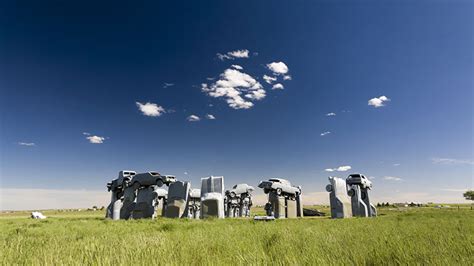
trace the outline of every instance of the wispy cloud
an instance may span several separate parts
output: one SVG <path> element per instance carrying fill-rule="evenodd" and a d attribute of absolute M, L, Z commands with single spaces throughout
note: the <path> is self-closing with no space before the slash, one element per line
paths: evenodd
<path fill-rule="evenodd" d="M 353 168 L 350 166 L 338 166 L 340 167 L 332 168 L 328 168 L 324 170 L 327 172 L 333 172 L 337 171 L 340 172 L 344 172 L 349 170 Z"/>
<path fill-rule="evenodd" d="M 249 56 L 249 51 L 246 49 L 241 49 L 243 50 L 239 50 L 228 52 L 227 54 L 235 58 L 248 58 Z"/>
<path fill-rule="evenodd" d="M 216 54 L 219 59 L 222 60 L 222 61 L 227 59 L 230 60 L 237 58 L 248 58 L 249 56 L 249 50 L 245 49 L 241 49 L 243 50 L 237 50 L 228 52 L 224 54 L 218 53 Z"/>
<path fill-rule="evenodd" d="M 325 131 L 327 132 L 323 132 L 319 135 L 321 136 L 325 136 L 329 134 L 331 134 L 331 132 L 329 131 Z"/>
<path fill-rule="evenodd" d="M 253 100 L 260 100 L 266 97 L 266 92 L 261 84 L 251 76 L 236 69 L 228 68 L 220 75 L 220 79 L 210 85 L 203 83 L 201 86 L 202 91 L 208 95 L 215 98 L 221 97 L 225 98 L 230 108 L 237 109 L 248 109 L 254 106 Z"/>
<path fill-rule="evenodd" d="M 376 108 L 383 107 L 387 101 L 390 101 L 390 99 L 385 96 L 381 96 L 379 97 L 373 98 L 368 101 L 368 105 L 370 106 L 374 106 Z"/>
<path fill-rule="evenodd" d="M 286 64 L 282 62 L 274 62 L 267 64 L 267 68 L 271 70 L 272 71 L 274 75 L 283 75 L 287 73 L 288 73 L 289 70 Z"/>
<path fill-rule="evenodd" d="M 238 65 L 231 65 L 231 67 L 238 70 L 242 70 L 244 68 L 242 66 Z"/>
<path fill-rule="evenodd" d="M 292 80 L 292 79 L 291 75 L 284 75 L 283 78 L 285 80 Z"/>
<path fill-rule="evenodd" d="M 173 83 L 164 83 L 163 88 L 167 88 L 176 85 Z"/>
<path fill-rule="evenodd" d="M 276 83 L 278 84 L 275 84 L 272 86 L 272 90 L 283 90 L 284 88 L 284 86 L 280 83 Z"/>
<path fill-rule="evenodd" d="M 271 84 L 278 79 L 275 77 L 270 76 L 266 75 L 264 75 L 263 78 L 264 79 L 266 83 Z"/>
<path fill-rule="evenodd" d="M 210 120 L 215 120 L 216 119 L 214 115 L 210 114 L 206 114 L 206 118 Z"/>
<path fill-rule="evenodd" d="M 161 116 L 162 114 L 166 112 L 164 108 L 163 107 L 158 105 L 155 103 L 149 103 L 151 102 L 144 103 L 136 102 L 136 104 L 141 112 L 142 112 L 142 114 L 146 116 L 157 117 Z"/>
<path fill-rule="evenodd" d="M 474 160 L 464 159 L 445 158 L 433 158 L 431 159 L 434 164 L 438 164 L 453 165 L 460 165 L 465 164 L 470 165 L 474 165 Z"/>
<path fill-rule="evenodd" d="M 92 135 L 88 132 L 84 132 L 81 134 L 88 136 Z"/>
<path fill-rule="evenodd" d="M 32 142 L 18 142 L 17 144 L 21 146 L 36 146 L 36 144 Z"/>
<path fill-rule="evenodd" d="M 86 138 L 90 143 L 95 144 L 101 144 L 105 141 L 105 137 L 98 136 L 92 135 L 94 136 L 87 136 Z"/>
<path fill-rule="evenodd" d="M 199 116 L 195 115 L 191 115 L 187 117 L 187 121 L 192 122 L 197 122 L 201 120 Z"/>
<path fill-rule="evenodd" d="M 390 176 L 386 176 L 382 178 L 385 180 L 391 181 L 395 181 L 399 182 L 397 181 L 402 181 L 403 179 L 399 177 Z"/>
<path fill-rule="evenodd" d="M 332 112 L 331 113 L 327 113 L 326 116 L 336 116 L 336 113 Z"/>

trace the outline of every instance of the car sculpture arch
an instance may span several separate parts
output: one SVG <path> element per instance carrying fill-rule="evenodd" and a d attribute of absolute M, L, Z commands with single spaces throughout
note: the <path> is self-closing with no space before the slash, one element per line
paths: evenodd
<path fill-rule="evenodd" d="M 297 186 L 293 186 L 290 181 L 282 178 L 271 178 L 266 181 L 261 181 L 258 187 L 263 189 L 264 193 L 268 195 L 268 201 L 265 207 L 266 212 L 268 216 L 272 216 L 278 219 L 283 218 L 290 218 L 303 217 L 303 211 L 302 200 L 301 196 L 302 192 L 301 187 Z"/>
<path fill-rule="evenodd" d="M 226 208 L 225 213 L 226 211 L 226 217 L 250 217 L 250 209 L 252 205 L 252 199 L 251 199 L 254 188 L 246 184 L 236 184 L 232 189 L 225 192 L 226 197 L 225 199 L 226 205 L 225 203 Z"/>
<path fill-rule="evenodd" d="M 352 211 L 353 216 L 364 217 L 372 217 L 377 215 L 377 211 L 374 205 L 370 201 L 370 197 L 369 192 L 372 188 L 372 182 L 368 178 L 361 174 L 352 174 L 347 177 L 346 182 L 348 191 L 348 195 L 351 197 Z"/>

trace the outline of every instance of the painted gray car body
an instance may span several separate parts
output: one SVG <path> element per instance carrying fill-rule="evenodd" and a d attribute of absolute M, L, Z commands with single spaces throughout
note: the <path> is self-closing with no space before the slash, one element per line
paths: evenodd
<path fill-rule="evenodd" d="M 220 218 L 225 218 L 224 203 L 224 176 L 209 176 L 211 177 L 201 178 L 201 206 L 200 217 L 203 218 L 213 217 Z"/>
<path fill-rule="evenodd" d="M 200 209 L 201 193 L 200 189 L 195 189 L 191 188 L 189 193 L 188 204 L 188 208 L 187 217 L 193 219 L 199 219 L 200 217 Z"/>
<path fill-rule="evenodd" d="M 250 217 L 250 209 L 252 205 L 251 195 L 254 190 L 255 189 L 247 184 L 238 184 L 234 185 L 232 189 L 225 192 L 226 197 L 225 200 L 225 207 L 226 217 Z"/>
<path fill-rule="evenodd" d="M 123 170 L 119 172 L 118 177 L 107 184 L 108 191 L 111 192 L 111 201 L 107 208 L 106 213 L 106 218 L 110 218 L 114 220 L 120 219 L 120 214 L 122 210 L 124 193 L 125 189 L 133 177 L 136 173 L 135 171 L 127 170 Z"/>
<path fill-rule="evenodd" d="M 301 188 L 299 187 L 292 186 L 290 182 L 288 180 L 280 178 L 272 178 L 267 181 L 261 181 L 258 187 L 263 189 L 266 194 L 267 194 L 272 190 L 278 191 L 277 192 L 277 194 L 283 194 L 296 195 L 301 193 Z"/>
<path fill-rule="evenodd" d="M 268 194 L 268 202 L 265 206 L 267 216 L 272 216 L 278 219 L 287 218 L 292 218 L 303 217 L 303 210 L 301 194 L 302 192 L 301 187 L 298 187 L 291 185 L 291 182 L 285 179 L 279 178 L 272 178 L 267 181 L 261 181 L 258 187 L 263 189 L 264 193 Z"/>
<path fill-rule="evenodd" d="M 148 218 L 154 218 L 156 215 L 156 209 L 160 202 L 163 206 L 163 211 L 165 211 L 166 205 L 166 198 L 158 196 L 164 192 L 158 189 L 164 185 L 168 185 L 176 181 L 175 176 L 165 176 L 161 175 L 157 172 L 152 171 L 150 172 L 140 173 L 133 176 L 124 191 L 124 196 L 123 205 L 120 216 L 121 219 L 127 219 L 131 218 L 135 219 Z"/>
<path fill-rule="evenodd" d="M 352 217 L 351 200 L 347 194 L 347 186 L 345 180 L 337 177 L 328 177 L 330 184 L 326 186 L 326 190 L 331 193 L 329 194 L 331 213 L 331 218 L 347 218 Z"/>
<path fill-rule="evenodd" d="M 168 196 L 165 214 L 166 218 L 181 218 L 187 216 L 187 207 L 189 194 L 191 185 L 190 182 L 177 181 L 170 184 L 168 191 Z"/>
<path fill-rule="evenodd" d="M 377 211 L 374 205 L 370 201 L 370 197 L 369 192 L 372 188 L 372 182 L 362 174 L 350 174 L 346 180 L 348 192 L 348 195 L 351 197 L 352 211 L 353 216 L 364 217 L 372 217 L 377 215 Z"/>

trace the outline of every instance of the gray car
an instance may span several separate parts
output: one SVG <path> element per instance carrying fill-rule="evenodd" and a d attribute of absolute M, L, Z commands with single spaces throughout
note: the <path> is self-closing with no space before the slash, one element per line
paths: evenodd
<path fill-rule="evenodd" d="M 348 176 L 346 180 L 347 185 L 361 185 L 362 187 L 369 188 L 369 190 L 372 186 L 372 182 L 362 174 L 352 174 Z"/>
<path fill-rule="evenodd" d="M 156 185 L 159 187 L 163 186 L 164 184 L 168 186 L 172 183 L 176 181 L 176 180 L 175 176 L 167 175 L 161 175 L 157 172 L 147 172 L 145 173 L 140 173 L 135 175 L 131 181 L 132 185 L 135 183 L 139 183 L 141 186 L 145 186 Z"/>
<path fill-rule="evenodd" d="M 301 188 L 299 187 L 292 186 L 290 182 L 288 180 L 280 178 L 272 178 L 267 181 L 261 181 L 258 187 L 263 189 L 265 194 L 268 194 L 271 190 L 275 190 L 277 195 L 287 194 L 294 195 L 299 195 L 301 192 Z"/>

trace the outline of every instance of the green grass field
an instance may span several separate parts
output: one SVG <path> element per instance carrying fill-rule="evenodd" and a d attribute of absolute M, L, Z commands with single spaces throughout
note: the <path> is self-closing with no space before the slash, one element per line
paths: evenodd
<path fill-rule="evenodd" d="M 221 264 L 312 264 L 425 264 L 448 265 L 474 265 L 474 212 L 466 205 L 460 208 L 436 209 L 431 207 L 402 209 L 381 209 L 378 218 L 355 218 L 340 220 L 333 220 L 326 217 L 308 218 L 267 222 L 255 222 L 250 219 L 200 220 L 175 220 L 160 218 L 154 220 L 112 221 L 103 218 L 103 212 L 95 211 L 69 212 L 47 211 L 48 220 L 31 220 L 28 212 L 19 212 L 0 215 L 0 262 L 5 265 L 18 264 L 78 265 L 147 264 L 185 265 Z"/>

